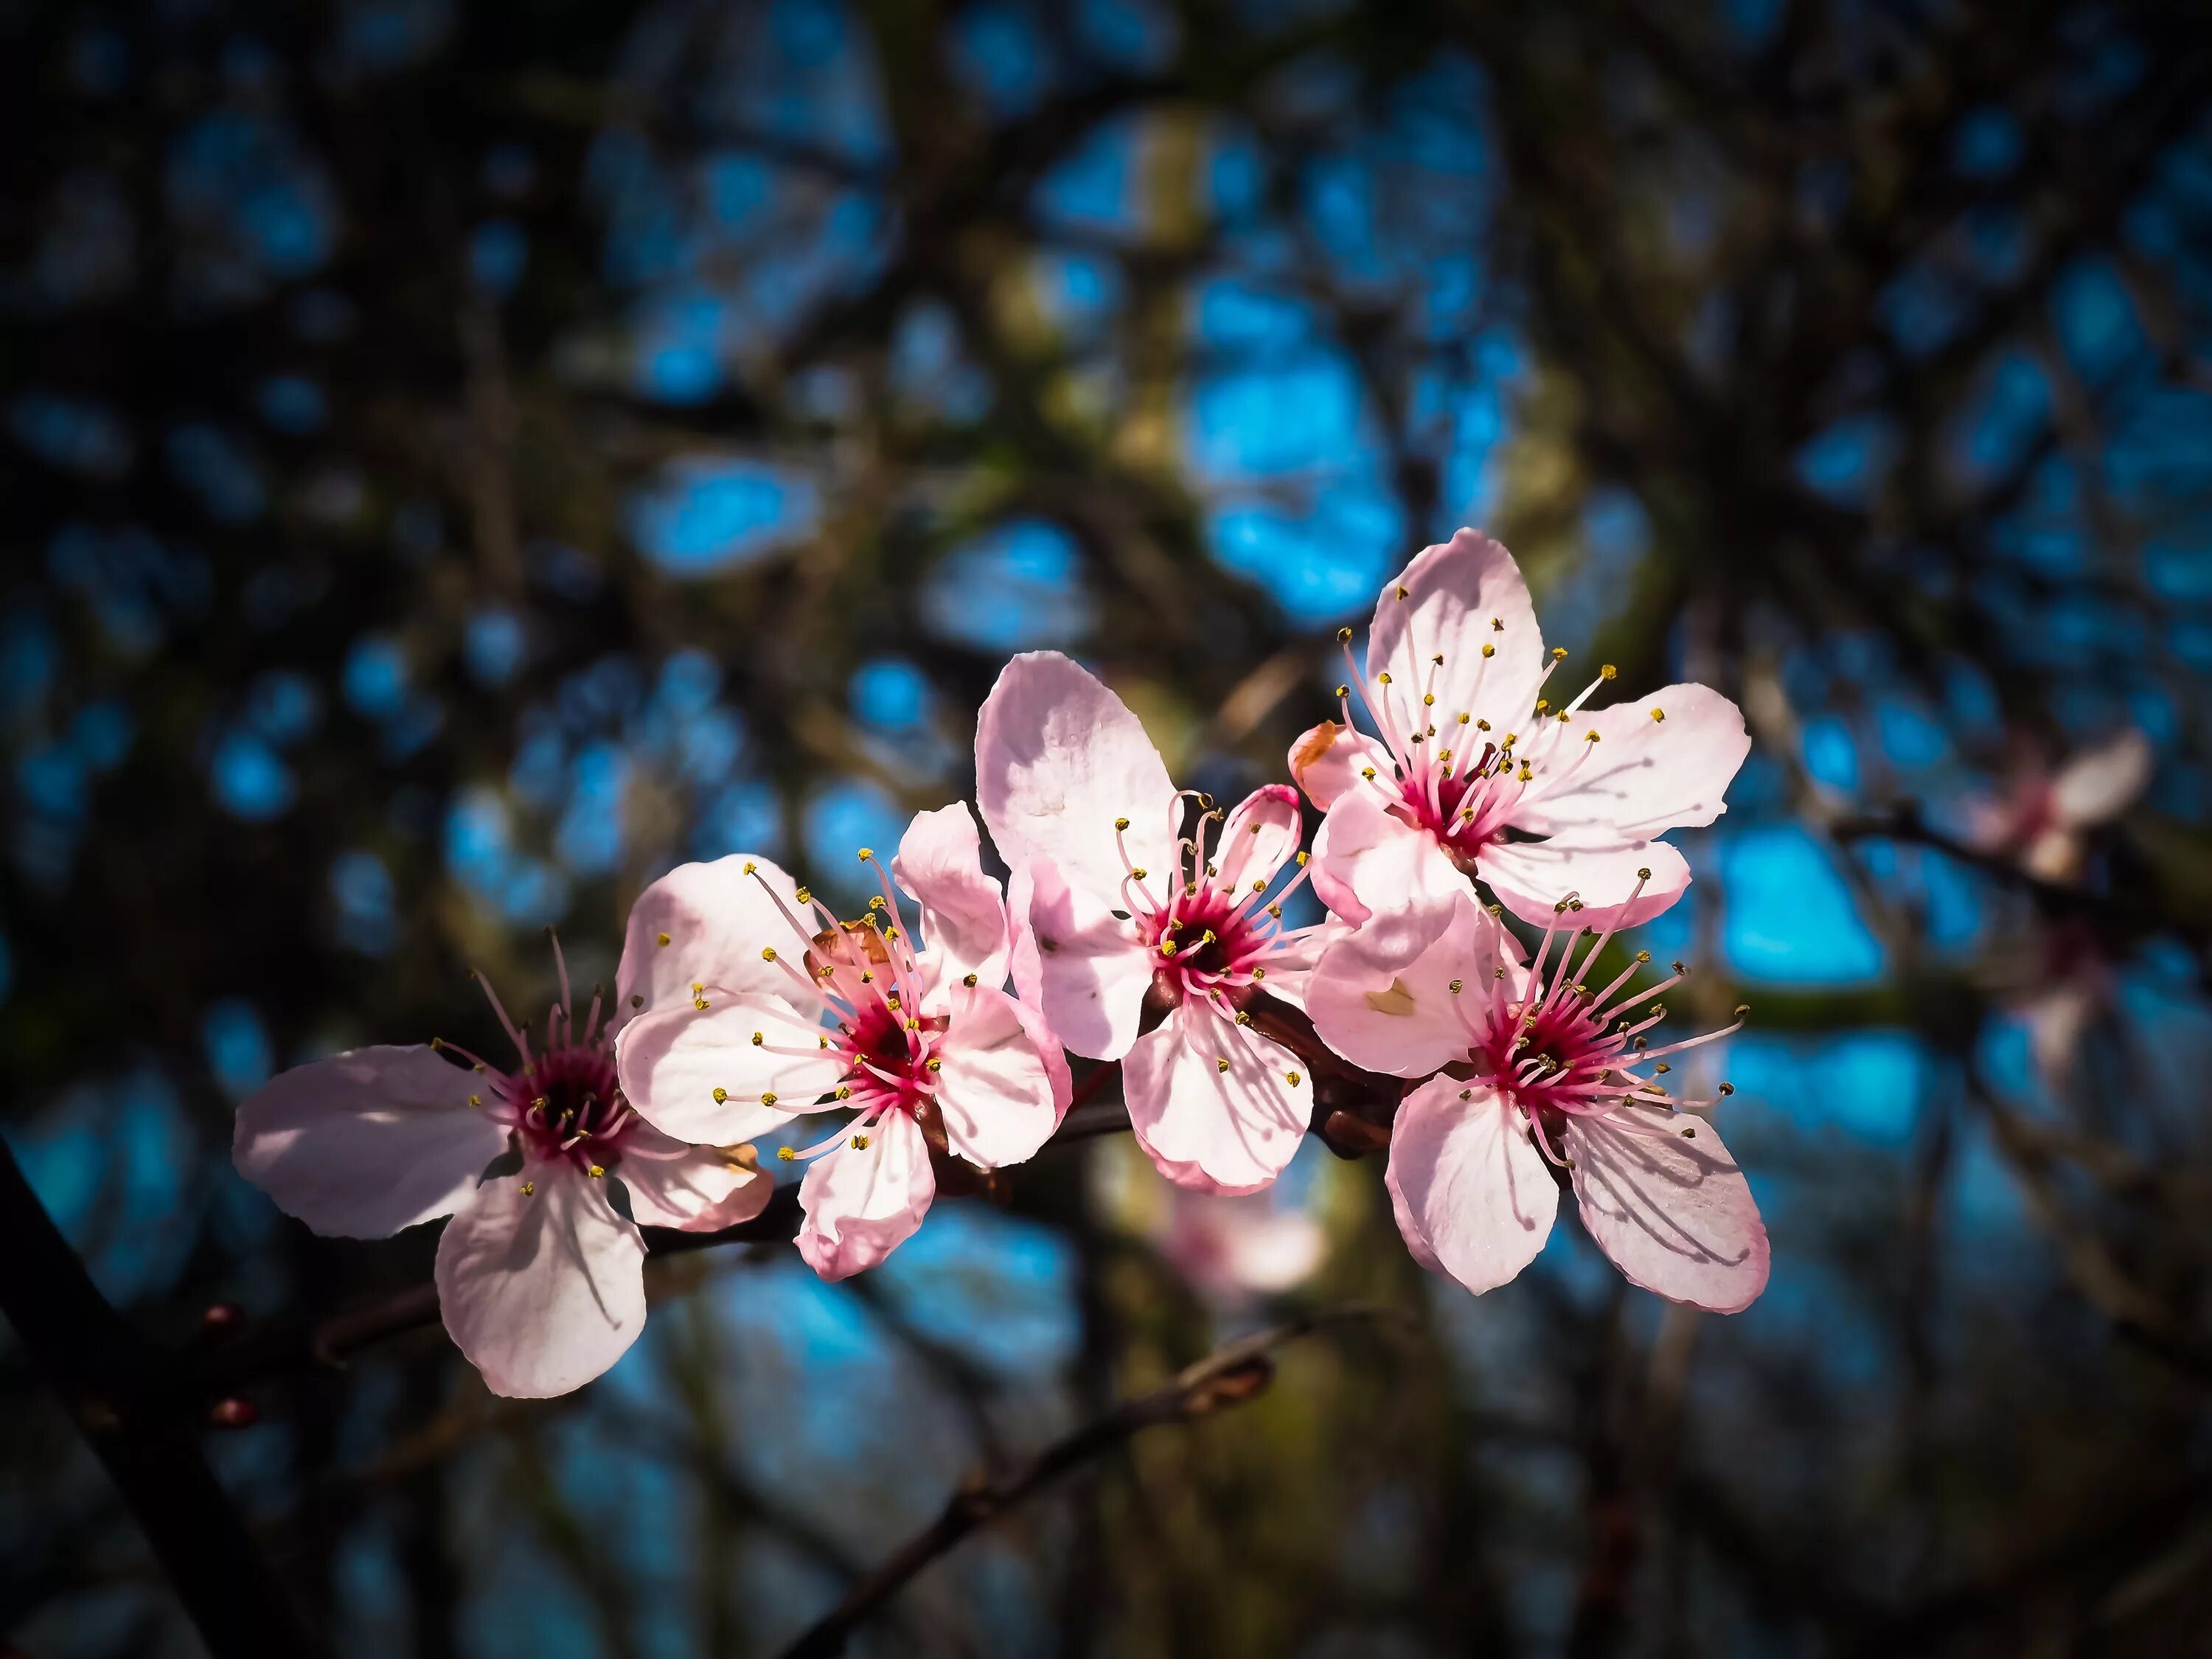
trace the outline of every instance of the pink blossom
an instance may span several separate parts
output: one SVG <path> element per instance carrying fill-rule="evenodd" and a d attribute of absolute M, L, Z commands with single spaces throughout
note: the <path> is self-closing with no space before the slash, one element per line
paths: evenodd
<path fill-rule="evenodd" d="M 1126 704 L 1084 669 L 1056 652 L 1017 655 L 1002 673 L 981 711 L 976 743 L 979 806 L 1000 851 L 1016 872 L 1010 897 L 1018 935 L 1013 973 L 1072 1052 L 1123 1062 L 1123 1086 L 1136 1139 L 1170 1181 L 1197 1190 L 1246 1194 L 1268 1186 L 1295 1154 L 1312 1111 L 1312 1087 L 1294 1053 L 1253 1029 L 1247 1009 L 1263 991 L 1297 1006 L 1306 974 L 1336 927 L 1285 928 L 1280 899 L 1305 878 L 1297 792 L 1280 785 L 1261 787 L 1226 815 L 1170 781 L 1161 757 Z M 1203 809 L 1193 837 L 1180 836 L 1186 799 L 1199 799 Z M 1295 857 L 1301 872 L 1270 901 L 1272 878 Z M 1157 1027 L 1139 1033 L 1148 994 L 1167 1012 Z"/>
<path fill-rule="evenodd" d="M 1326 1239 L 1321 1225 L 1304 1209 L 1271 1206 L 1265 1195 L 1224 1196 L 1173 1188 L 1161 1223 L 1154 1231 L 1154 1243 L 1167 1263 L 1210 1302 L 1231 1305 L 1291 1289 L 1313 1273 L 1325 1255 Z"/>
<path fill-rule="evenodd" d="M 540 1398 L 569 1392 L 604 1373 L 635 1341 L 645 1321 L 641 1224 L 711 1231 L 758 1214 L 772 1189 L 745 1148 L 683 1144 L 640 1120 L 621 1092 L 596 999 L 580 1030 L 574 1021 L 564 966 L 561 1000 L 547 1019 L 548 1046 L 537 1051 L 491 999 L 520 1054 L 520 1065 L 505 1073 L 449 1044 L 368 1047 L 295 1068 L 277 1077 L 240 1104 L 234 1127 L 235 1166 L 287 1212 L 326 1236 L 380 1237 L 448 1215 L 434 1272 L 446 1328 L 495 1394 Z M 465 1057 L 468 1070 L 441 1057 L 441 1049 Z"/>
<path fill-rule="evenodd" d="M 1576 890 L 1595 925 L 1629 925 L 1667 908 L 1691 880 L 1680 853 L 1655 836 L 1670 828 L 1710 824 L 1724 809 L 1723 793 L 1748 751 L 1749 739 L 1735 705 L 1703 685 L 1674 684 L 1638 701 L 1583 713 L 1585 703 L 1614 676 L 1610 665 L 1559 708 L 1539 699 L 1565 651 L 1547 653 L 1523 580 L 1506 548 L 1474 530 L 1462 530 L 1448 543 L 1429 546 L 1382 592 L 1369 635 L 1365 669 L 1339 690 L 1342 719 L 1316 725 L 1292 745 L 1289 767 L 1303 790 L 1327 815 L 1314 846 L 1316 893 L 1348 921 L 1374 924 L 1368 947 L 1409 955 L 1440 928 L 1452 901 L 1478 875 L 1516 915 L 1540 923 L 1564 893 Z M 1354 685 L 1379 737 L 1353 728 L 1350 699 Z"/>
<path fill-rule="evenodd" d="M 1000 989 L 1008 971 L 1007 925 L 999 886 L 981 871 L 978 832 L 964 805 L 916 815 L 905 834 L 890 872 L 918 902 L 924 948 L 918 949 L 872 849 L 860 849 L 883 888 L 864 920 L 842 921 L 769 861 L 739 856 L 679 867 L 647 890 L 632 913 L 621 993 L 640 1011 L 617 1042 L 621 1083 L 640 1113 L 670 1134 L 719 1139 L 759 1135 L 823 1109 L 851 1109 L 854 1117 L 817 1146 L 779 1155 L 811 1163 L 801 1188 L 800 1253 L 824 1279 L 842 1279 L 878 1263 L 918 1228 L 935 1194 L 932 1144 L 986 1170 L 1024 1161 L 1051 1135 L 1071 1098 L 1066 1062 L 1040 1014 Z"/>
<path fill-rule="evenodd" d="M 2130 728 L 2104 744 L 2078 752 L 2054 771 L 2033 759 L 2015 767 L 2003 795 L 1971 805 L 1966 840 L 1979 849 L 2014 859 L 2029 873 L 2051 883 L 2070 883 L 2079 878 L 2086 854 L 2086 831 L 2118 818 L 2142 793 L 2150 781 L 2155 762 L 2148 741 L 2141 732 Z"/>
<path fill-rule="evenodd" d="M 1611 933 L 1601 933 L 1577 965 L 1573 934 L 1555 911 L 1532 965 L 1497 920 L 1456 895 L 1444 931 L 1408 963 L 1376 957 L 1362 935 L 1335 945 L 1322 958 L 1309 989 L 1308 1009 L 1322 1039 L 1352 1064 L 1390 1075 L 1431 1079 L 1404 1098 L 1393 1128 L 1386 1182 L 1401 1232 L 1415 1258 L 1479 1293 L 1510 1281 L 1540 1249 L 1557 1212 L 1556 1169 L 1569 1173 L 1586 1231 L 1633 1284 L 1711 1311 L 1737 1312 L 1758 1297 L 1768 1279 L 1769 1244 L 1748 1185 L 1704 1114 L 1717 1099 L 1675 1099 L 1658 1079 L 1669 1070 L 1667 1057 L 1735 1031 L 1741 1024 L 1655 1048 L 1647 1036 L 1665 1016 L 1655 1001 L 1682 973 L 1638 991 L 1629 988 L 1644 953 L 1606 985 L 1585 982 Z M 1633 912 L 1634 889 L 1620 908 Z"/>

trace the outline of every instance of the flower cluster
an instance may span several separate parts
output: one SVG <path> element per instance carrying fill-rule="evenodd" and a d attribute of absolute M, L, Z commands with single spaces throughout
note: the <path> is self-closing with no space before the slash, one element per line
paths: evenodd
<path fill-rule="evenodd" d="M 1133 1136 L 1166 1179 L 1191 1194 L 1250 1194 L 1274 1182 L 1311 1128 L 1343 1151 L 1388 1144 L 1387 1184 L 1406 1243 L 1419 1261 L 1478 1292 L 1510 1280 L 1540 1249 L 1565 1188 L 1591 1236 L 1634 1284 L 1703 1309 L 1741 1310 L 1765 1286 L 1768 1244 L 1748 1188 L 1707 1116 L 1718 1100 L 1671 1093 L 1668 1057 L 1736 1029 L 1655 1042 L 1673 976 L 1638 986 L 1644 952 L 1605 979 L 1599 958 L 1618 933 L 1665 909 L 1691 879 L 1664 830 L 1711 823 L 1749 743 L 1735 706 L 1697 684 L 1593 708 L 1612 668 L 1555 707 L 1544 692 L 1567 653 L 1545 648 L 1520 572 L 1502 544 L 1467 530 L 1423 553 L 1382 592 L 1362 663 L 1350 648 L 1337 711 L 1292 745 L 1289 785 L 1267 784 L 1230 809 L 1176 783 L 1133 712 L 1084 667 L 1052 652 L 1015 657 L 979 711 L 976 803 L 1009 879 L 990 878 L 965 805 L 917 814 L 888 867 L 860 849 L 880 890 L 860 916 L 841 917 L 768 859 L 743 855 L 679 867 L 646 889 L 630 912 L 611 1017 L 574 1018 L 566 979 L 538 1048 L 500 1012 L 520 1058 L 507 1073 L 449 1045 L 362 1049 L 286 1073 L 240 1106 L 234 1150 L 240 1170 L 319 1232 L 375 1237 L 447 1215 L 435 1274 L 447 1328 L 497 1392 L 555 1395 L 598 1376 L 633 1342 L 643 1322 L 644 1225 L 713 1231 L 758 1215 L 775 1184 L 748 1143 L 811 1115 L 835 1116 L 830 1133 L 776 1159 L 800 1165 L 799 1251 L 826 1279 L 873 1267 L 918 1228 L 942 1181 L 976 1182 L 1041 1150 L 1072 1103 L 1068 1054 L 1118 1066 Z M 1285 904 L 1306 883 L 1326 914 L 1296 927 Z M 1309 854 L 1301 795 L 1324 816 Z M 1532 954 L 1504 916 L 1542 930 Z"/>

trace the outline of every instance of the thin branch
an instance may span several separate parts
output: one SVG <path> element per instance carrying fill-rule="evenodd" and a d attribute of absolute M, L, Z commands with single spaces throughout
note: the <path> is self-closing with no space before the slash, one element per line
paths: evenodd
<path fill-rule="evenodd" d="M 784 1650 L 783 1659 L 826 1659 L 842 1653 L 854 1632 L 921 1571 L 975 1532 L 1073 1470 L 1115 1449 L 1148 1427 L 1193 1420 L 1248 1402 L 1263 1392 L 1273 1376 L 1273 1350 L 1321 1329 L 1356 1321 L 1405 1319 L 1401 1310 L 1370 1304 L 1350 1304 L 1320 1311 L 1229 1344 L 1183 1370 L 1165 1385 L 1121 1402 L 1054 1443 L 1013 1474 L 1000 1481 L 975 1480 L 955 1493 L 939 1516 L 866 1577 L 828 1613 Z"/>
<path fill-rule="evenodd" d="M 158 1388 L 155 1358 L 103 1296 L 25 1179 L 4 1139 L 0 1139 L 0 1253 L 9 1267 L 0 1277 L 0 1310 L 111 1477 L 211 1654 L 216 1656 L 310 1654 L 318 1650 L 242 1518 L 203 1455 L 193 1422 Z"/>

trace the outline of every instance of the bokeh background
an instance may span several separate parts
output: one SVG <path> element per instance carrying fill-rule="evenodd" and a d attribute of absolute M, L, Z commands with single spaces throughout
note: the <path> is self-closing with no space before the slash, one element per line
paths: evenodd
<path fill-rule="evenodd" d="M 832 891 L 915 811 L 970 792 L 973 712 L 1010 651 L 1054 646 L 1094 663 L 1142 714 L 1179 778 L 1229 797 L 1279 774 L 1288 740 L 1333 708 L 1334 632 L 1421 544 L 1479 523 L 1521 556 L 1551 641 L 1620 665 L 1625 691 L 1696 678 L 1740 700 L 1758 740 L 1720 825 L 1683 836 L 1697 884 L 1639 943 L 1698 965 L 1678 1018 L 1755 1018 L 1704 1070 L 1738 1085 L 1722 1121 L 1773 1231 L 1773 1286 L 1742 1316 L 1702 1318 L 1626 1288 L 1566 1218 L 1534 1269 L 1478 1301 L 1407 1260 L 1372 1161 L 1307 1148 L 1275 1194 L 1220 1206 L 1173 1200 L 1122 1136 L 1048 1150 L 997 1204 L 951 1201 L 879 1272 L 826 1288 L 785 1248 L 733 1247 L 656 1264 L 647 1334 L 603 1382 L 549 1405 L 494 1401 L 434 1328 L 251 1393 L 259 1421 L 206 1443 L 284 1579 L 344 1655 L 732 1656 L 774 1652 L 958 1485 L 1280 1313 L 1368 1297 L 1411 1310 L 1412 1335 L 1337 1331 L 1297 1346 L 1255 1404 L 1149 1437 L 931 1569 L 855 1650 L 872 1655 L 2070 1654 L 2212 1652 L 2212 1131 L 2206 676 L 2212 669 L 2212 36 L 2196 7 L 1975 0 L 746 0 L 0 3 L 0 1030 L 5 1137 L 110 1298 L 182 1352 L 216 1301 L 263 1322 L 349 1309 L 422 1280 L 434 1240 L 318 1241 L 232 1174 L 231 1108 L 276 1067 L 361 1041 L 496 1040 L 466 970 L 542 1009 L 556 924 L 580 979 L 608 978 L 629 899 L 673 862 L 750 849 Z M 0 1348 L 0 1632 L 40 1657 L 199 1650 L 116 1495 L 13 1340 Z M 2057 768 L 2134 735 L 2154 757 L 2148 783 L 2029 872 L 2021 825 Z"/>

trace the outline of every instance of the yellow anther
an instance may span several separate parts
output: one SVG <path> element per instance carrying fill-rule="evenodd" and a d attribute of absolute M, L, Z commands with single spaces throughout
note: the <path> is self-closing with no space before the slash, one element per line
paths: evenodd
<path fill-rule="evenodd" d="M 1375 769 L 1370 767 L 1362 769 L 1362 776 L 1368 781 L 1373 781 L 1377 775 Z"/>
<path fill-rule="evenodd" d="M 1267 913 L 1271 917 L 1279 920 L 1283 913 L 1281 905 L 1278 903 L 1273 903 L 1267 907 Z"/>
<path fill-rule="evenodd" d="M 1595 744 L 1601 741 L 1601 734 L 1595 729 L 1591 729 L 1586 732 L 1585 742 L 1591 744 Z M 1566 717 L 1562 714 L 1562 720 Z"/>
<path fill-rule="evenodd" d="M 919 1030 L 920 1023 L 918 1018 L 909 1018 L 905 1023 L 905 1029 L 910 1031 Z"/>
<path fill-rule="evenodd" d="M 657 942 L 659 946 L 665 947 L 671 943 L 671 936 L 665 930 L 657 933 Z"/>
<path fill-rule="evenodd" d="M 1217 1069 L 1219 1073 L 1225 1073 L 1231 1070 L 1231 1061 L 1225 1057 L 1217 1058 Z"/>
<path fill-rule="evenodd" d="M 1194 880 L 1185 884 L 1183 893 L 1186 897 L 1194 897 L 1197 891 L 1197 884 Z"/>
<path fill-rule="evenodd" d="M 1378 683 L 1386 686 L 1392 684 L 1392 678 L 1389 672 L 1384 672 L 1378 675 Z"/>
<path fill-rule="evenodd" d="M 1130 820 L 1126 817 L 1117 817 L 1115 822 L 1115 826 L 1117 831 L 1124 831 L 1130 826 Z"/>
<path fill-rule="evenodd" d="M 757 1030 L 752 1036 L 751 1040 L 752 1046 L 764 1046 L 764 1034 Z"/>
<path fill-rule="evenodd" d="M 933 1073 L 941 1072 L 943 1063 L 941 1058 L 933 1057 L 927 1063 L 927 1069 Z"/>
<path fill-rule="evenodd" d="M 872 970 L 864 970 L 861 975 L 861 980 L 863 983 L 873 983 L 873 975 Z"/>
<path fill-rule="evenodd" d="M 749 860 L 743 865 L 743 872 L 749 876 L 757 872 L 757 865 L 752 861 Z"/>
<path fill-rule="evenodd" d="M 1340 628 L 1336 636 L 1340 643 L 1348 643 L 1352 636 L 1352 629 L 1348 626 Z"/>
<path fill-rule="evenodd" d="M 1409 589 L 1401 584 L 1396 586 L 1396 597 L 1401 600 L 1409 598 Z"/>
<path fill-rule="evenodd" d="M 1470 721 L 1471 716 L 1468 713 L 1463 712 L 1457 716 L 1457 723 L 1462 726 L 1467 726 Z"/>
<path fill-rule="evenodd" d="M 839 1100 L 849 1098 L 852 1091 L 849 1085 L 841 1085 L 834 1091 L 833 1098 Z"/>
<path fill-rule="evenodd" d="M 1262 892 L 1266 890 L 1267 883 L 1265 878 L 1257 878 L 1253 883 L 1251 890 L 1255 894 Z"/>
<path fill-rule="evenodd" d="M 1433 694 L 1425 694 L 1423 701 L 1425 706 L 1433 706 L 1436 700 Z"/>
<path fill-rule="evenodd" d="M 1335 695 L 1338 699 L 1342 700 L 1347 698 L 1349 694 L 1349 685 L 1340 684 L 1335 690 Z"/>
<path fill-rule="evenodd" d="M 1662 709 L 1656 708 L 1650 711 L 1650 718 L 1656 722 L 1663 722 L 1665 716 Z"/>
<path fill-rule="evenodd" d="M 772 1091 L 763 1091 L 760 1097 L 760 1103 L 765 1106 L 774 1106 L 777 1101 L 777 1095 Z"/>
<path fill-rule="evenodd" d="M 1639 880 L 1647 881 L 1652 878 L 1652 872 L 1649 866 L 1638 867 L 1637 873 Z"/>
<path fill-rule="evenodd" d="M 695 1009 L 701 1011 L 707 1011 L 710 1006 L 708 1000 L 702 996 L 693 998 Z"/>
<path fill-rule="evenodd" d="M 1717 1085 L 1717 1092 L 1723 1097 L 1732 1096 L 1735 1090 L 1732 1083 L 1723 1081 Z"/>
<path fill-rule="evenodd" d="M 1432 654 L 1431 661 L 1433 665 L 1440 666 L 1444 663 L 1444 658 L 1442 653 Z"/>
<path fill-rule="evenodd" d="M 979 982 L 978 975 L 973 972 L 963 975 L 963 984 L 969 988 L 975 988 Z"/>
<path fill-rule="evenodd" d="M 1517 781 L 1524 782 L 1531 781 L 1532 773 L 1529 763 L 1524 761 L 1520 763 L 1516 774 Z"/>
<path fill-rule="evenodd" d="M 1139 881 L 1146 879 L 1148 875 L 1148 871 L 1142 867 L 1133 867 L 1130 872 L 1132 878 Z"/>
<path fill-rule="evenodd" d="M 1492 729 L 1486 720 L 1478 720 L 1474 723 L 1478 730 L 1486 732 Z M 1466 716 L 1462 716 L 1463 720 Z"/>
<path fill-rule="evenodd" d="M 1551 707 L 1547 699 L 1540 698 L 1535 705 L 1535 713 L 1540 716 L 1548 714 Z"/>
<path fill-rule="evenodd" d="M 1255 980 L 1263 980 L 1266 976 L 1265 968 L 1256 967 L 1252 969 L 1252 975 Z"/>
<path fill-rule="evenodd" d="M 1161 953 L 1164 957 L 1172 957 L 1176 953 L 1177 948 L 1176 941 L 1170 938 L 1163 940 L 1160 946 Z"/>
<path fill-rule="evenodd" d="M 1494 658 L 1496 647 L 1493 644 L 1486 642 L 1482 647 L 1481 654 L 1485 659 Z"/>
<path fill-rule="evenodd" d="M 780 1162 L 791 1162 L 796 1158 L 796 1152 L 791 1146 L 778 1147 L 776 1155 Z"/>
<path fill-rule="evenodd" d="M 872 848 L 862 847 L 858 849 L 858 857 L 860 861 L 869 861 L 874 857 Z"/>
<path fill-rule="evenodd" d="M 727 1091 L 725 1088 L 718 1086 L 712 1091 L 712 1097 L 717 1104 L 727 1103 L 728 1096 Z"/>
<path fill-rule="evenodd" d="M 802 886 L 795 889 L 794 896 L 798 902 L 803 905 L 811 902 L 811 897 L 810 890 Z"/>
<path fill-rule="evenodd" d="M 865 1133 L 856 1133 L 851 1137 L 849 1145 L 855 1150 L 866 1150 L 870 1144 L 870 1138 Z"/>
<path fill-rule="evenodd" d="M 817 1038 L 818 1049 L 828 1050 L 829 1045 L 826 1036 Z"/>
<path fill-rule="evenodd" d="M 1235 1023 L 1243 1026 L 1249 1026 L 1252 1024 L 1251 1018 L 1248 1012 L 1240 1009 L 1235 1015 Z"/>
<path fill-rule="evenodd" d="M 870 897 L 866 907 L 871 914 L 884 908 L 885 902 L 881 894 Z"/>
<path fill-rule="evenodd" d="M 1302 849 L 1297 854 L 1297 862 L 1300 867 L 1304 867 L 1310 860 L 1310 855 L 1308 851 Z"/>
<path fill-rule="evenodd" d="M 520 1185 L 520 1190 L 522 1195 L 526 1197 L 532 1196 L 535 1191 L 535 1183 L 532 1181 L 525 1181 Z"/>
<path fill-rule="evenodd" d="M 1601 678 L 1609 681 L 1617 678 L 1617 669 L 1615 665 L 1608 663 L 1601 665 L 1600 672 Z"/>
<path fill-rule="evenodd" d="M 1288 1083 L 1293 1086 L 1297 1086 L 1301 1081 L 1301 1074 L 1296 1071 L 1291 1071 L 1285 1073 Z"/>
<path fill-rule="evenodd" d="M 1493 617 L 1491 621 L 1491 625 L 1494 632 L 1504 632 L 1504 625 L 1500 618 Z"/>
<path fill-rule="evenodd" d="M 481 1107 L 483 1103 L 481 1097 L 472 1094 L 468 1098 L 468 1103 L 472 1107 Z"/>
<path fill-rule="evenodd" d="M 762 959 L 766 962 L 775 962 L 777 958 L 777 953 L 774 946 L 763 946 L 761 954 Z"/>
<path fill-rule="evenodd" d="M 1640 950 L 1636 953 L 1635 959 L 1638 964 L 1648 964 L 1650 960 L 1650 952 L 1647 950 Z"/>
<path fill-rule="evenodd" d="M 604 1166 L 595 1164 L 587 1166 L 587 1174 L 591 1178 L 597 1179 L 604 1178 L 605 1172 Z"/>
<path fill-rule="evenodd" d="M 1517 734 L 1509 731 L 1501 741 L 1501 747 L 1510 749 L 1517 741 Z"/>

